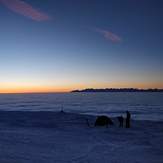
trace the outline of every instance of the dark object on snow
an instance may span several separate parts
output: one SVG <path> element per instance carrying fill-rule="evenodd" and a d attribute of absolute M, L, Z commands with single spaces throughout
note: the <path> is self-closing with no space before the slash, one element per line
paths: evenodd
<path fill-rule="evenodd" d="M 61 109 L 60 113 L 64 113 L 63 109 L 62 111 Z"/>
<path fill-rule="evenodd" d="M 113 125 L 113 123 L 111 119 L 109 117 L 105 116 L 101 116 L 97 117 L 95 124 L 95 126 L 107 126 L 108 128 L 108 125 Z"/>
<path fill-rule="evenodd" d="M 119 122 L 119 127 L 123 127 L 123 123 L 124 119 L 123 116 L 119 116 L 117 117 Z"/>
<path fill-rule="evenodd" d="M 126 128 L 130 128 L 130 123 L 131 115 L 129 111 L 126 111 Z"/>

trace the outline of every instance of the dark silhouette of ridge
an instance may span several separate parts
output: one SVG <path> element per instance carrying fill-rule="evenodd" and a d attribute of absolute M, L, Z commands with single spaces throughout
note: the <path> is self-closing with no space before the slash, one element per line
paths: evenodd
<path fill-rule="evenodd" d="M 130 88 L 110 88 L 100 89 L 86 88 L 88 89 L 78 90 L 74 90 L 70 92 L 163 92 L 163 89 L 156 89 L 158 88 L 152 89 L 144 89 Z"/>

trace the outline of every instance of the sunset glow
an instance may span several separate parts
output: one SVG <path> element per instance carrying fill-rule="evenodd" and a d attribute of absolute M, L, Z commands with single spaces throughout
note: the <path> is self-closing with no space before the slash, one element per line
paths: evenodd
<path fill-rule="evenodd" d="M 112 83 L 108 84 L 104 83 L 88 84 L 88 83 L 84 85 L 80 84 L 66 85 L 60 86 L 56 86 L 36 85 L 38 84 L 31 86 L 33 85 L 14 85 L 10 84 L 6 85 L 4 84 L 0 86 L 0 93 L 44 93 L 42 92 L 49 93 L 60 93 L 69 92 L 73 90 L 78 89 L 93 88 L 129 88 L 135 88 L 146 89 L 153 88 L 151 89 L 158 88 L 163 88 L 163 84 L 161 83 L 129 83 L 123 82 L 125 83 Z"/>
<path fill-rule="evenodd" d="M 99 3 L 99 1 L 73 1 L 72 5 L 67 1 L 63 0 L 59 1 L 47 1 L 43 2 L 28 0 L 0 0 L 0 14 L 1 26 L 0 31 L 1 35 L 0 40 L 1 44 L 0 53 L 0 93 L 51 92 L 68 92 L 75 89 L 94 88 L 163 88 L 163 54 L 162 42 L 163 34 L 162 30 L 163 26 L 162 19 L 163 15 L 161 5 L 158 3 L 134 1 L 126 0 L 117 2 L 113 0 Z"/>

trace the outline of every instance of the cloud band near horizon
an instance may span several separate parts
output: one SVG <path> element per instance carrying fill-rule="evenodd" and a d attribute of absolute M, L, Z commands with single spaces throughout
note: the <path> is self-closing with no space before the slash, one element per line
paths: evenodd
<path fill-rule="evenodd" d="M 0 4 L 1 3 L 6 7 L 12 11 L 24 16 L 36 21 L 45 21 L 50 20 L 50 16 L 45 13 L 42 12 L 34 8 L 29 4 L 21 0 L 0 0 Z"/>

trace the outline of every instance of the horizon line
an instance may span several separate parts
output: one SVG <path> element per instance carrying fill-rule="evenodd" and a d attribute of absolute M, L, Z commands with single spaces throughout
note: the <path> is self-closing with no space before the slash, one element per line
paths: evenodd
<path fill-rule="evenodd" d="M 128 87 L 122 87 L 124 88 L 120 87 L 118 88 L 87 88 L 79 89 L 75 89 L 64 91 L 33 91 L 33 92 L 31 91 L 27 92 L 29 91 L 25 92 L 27 91 L 23 92 L 24 91 L 20 92 L 22 91 L 18 92 L 0 92 L 0 94 L 48 94 L 52 93 L 50 94 L 57 93 L 71 93 L 73 91 L 79 90 L 78 91 L 90 89 L 98 90 L 99 89 L 105 89 L 103 90 L 108 89 L 118 89 L 116 90 L 121 89 L 130 89 L 145 90 L 163 90 L 163 88 L 142 88 Z"/>

